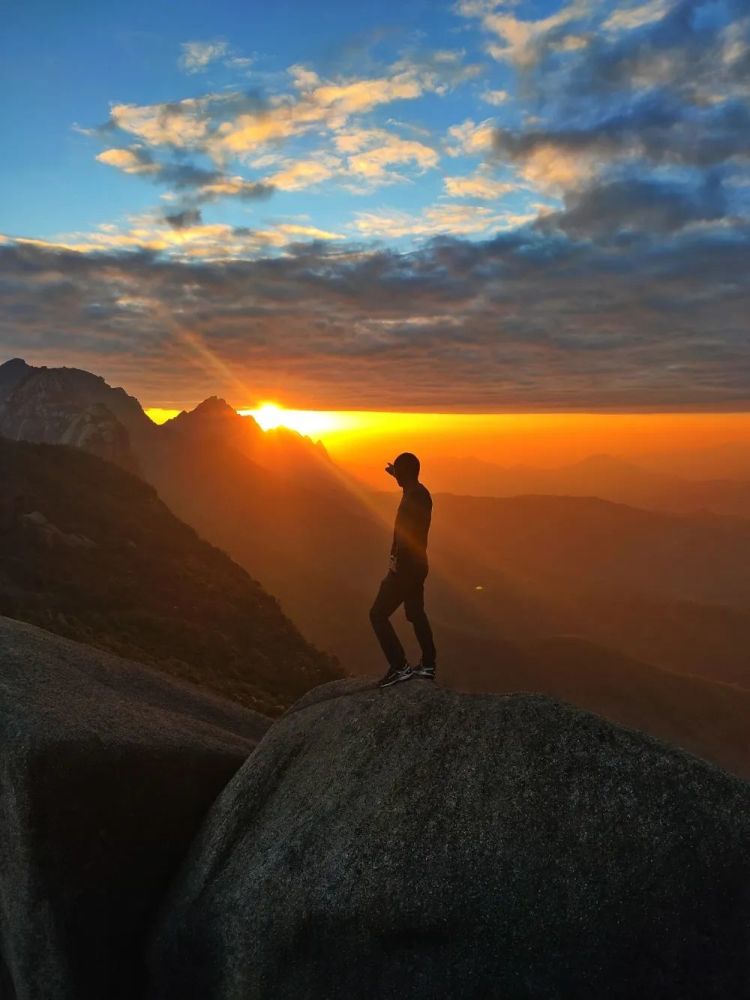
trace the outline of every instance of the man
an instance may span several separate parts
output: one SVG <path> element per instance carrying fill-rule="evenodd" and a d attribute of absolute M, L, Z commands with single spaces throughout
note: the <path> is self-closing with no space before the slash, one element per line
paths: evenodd
<path fill-rule="evenodd" d="M 390 557 L 390 568 L 381 585 L 370 612 L 370 620 L 390 667 L 379 683 L 382 688 L 414 676 L 434 680 L 436 655 L 430 624 L 424 610 L 424 584 L 428 571 L 426 548 L 432 508 L 432 499 L 428 489 L 418 480 L 420 464 L 416 455 L 406 452 L 399 455 L 385 470 L 396 479 L 404 491 L 397 511 Z M 412 623 L 422 653 L 420 662 L 413 668 L 408 663 L 403 648 L 389 619 L 393 612 L 403 603 L 407 620 Z"/>

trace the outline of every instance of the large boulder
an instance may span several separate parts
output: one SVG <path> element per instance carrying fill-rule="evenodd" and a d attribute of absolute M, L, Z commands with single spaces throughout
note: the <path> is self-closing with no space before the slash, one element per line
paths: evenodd
<path fill-rule="evenodd" d="M 251 752 L 269 724 L 263 716 L 118 657 L 56 636 L 27 624 L 0 617 L 0 997 L 16 1000 L 133 1000 L 142 995 L 145 974 L 144 945 L 154 913 L 211 802 Z"/>
<path fill-rule="evenodd" d="M 156 1000 L 234 1000 L 272 997 L 425 1000 L 441 997 L 564 1000 L 653 997 L 663 1000 L 738 1000 L 750 996 L 750 785 L 687 753 L 546 696 L 462 694 L 414 680 L 383 691 L 358 681 L 335 682 L 310 693 L 275 724 L 214 805 L 162 910 L 152 947 L 150 997 Z"/>

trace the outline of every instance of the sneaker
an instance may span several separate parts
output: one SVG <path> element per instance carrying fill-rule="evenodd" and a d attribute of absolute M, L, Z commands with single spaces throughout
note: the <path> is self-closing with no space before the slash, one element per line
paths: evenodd
<path fill-rule="evenodd" d="M 424 679 L 433 680 L 435 679 L 436 668 L 434 664 L 429 665 L 425 665 L 420 662 L 412 670 L 413 675 Z"/>
<path fill-rule="evenodd" d="M 380 681 L 378 686 L 382 688 L 392 685 L 399 682 L 408 680 L 413 674 L 412 669 L 409 664 L 405 662 L 401 668 L 390 668 L 383 678 Z"/>

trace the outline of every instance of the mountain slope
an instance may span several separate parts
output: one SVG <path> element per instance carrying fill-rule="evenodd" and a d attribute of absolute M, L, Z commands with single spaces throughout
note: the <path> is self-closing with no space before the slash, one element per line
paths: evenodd
<path fill-rule="evenodd" d="M 475 614 L 507 638 L 521 640 L 559 632 L 575 632 L 673 670 L 750 686 L 750 574 L 750 520 L 708 514 L 678 515 L 637 509 L 593 498 L 533 496 L 501 498 L 435 494 L 430 544 L 431 562 L 436 572 L 429 585 L 435 608 L 449 606 L 449 588 L 471 602 Z M 518 614 L 507 594 L 527 595 L 527 614 Z M 394 506 L 389 493 L 374 498 L 383 514 Z"/>
<path fill-rule="evenodd" d="M 332 659 L 307 644 L 270 595 L 240 567 L 177 519 L 159 499 L 153 488 L 126 472 L 76 448 L 0 440 L 0 612 L 160 668 L 267 713 L 275 713 L 308 688 L 339 673 Z"/>
<path fill-rule="evenodd" d="M 744 469 L 744 478 L 722 479 L 716 476 L 697 478 L 700 462 L 683 477 L 641 466 L 613 456 L 601 454 L 589 456 L 577 462 L 552 468 L 519 465 L 503 466 L 471 456 L 437 458 L 431 465 L 431 481 L 436 491 L 479 497 L 489 496 L 506 497 L 522 494 L 565 496 L 589 496 L 649 509 L 689 513 L 706 509 L 719 514 L 750 517 L 750 462 Z M 361 478 L 368 479 L 367 470 L 351 467 Z"/>

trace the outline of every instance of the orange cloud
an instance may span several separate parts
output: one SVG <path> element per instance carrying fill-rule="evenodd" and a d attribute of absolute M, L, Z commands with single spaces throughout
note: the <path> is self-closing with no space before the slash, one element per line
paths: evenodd
<path fill-rule="evenodd" d="M 518 217 L 496 212 L 488 207 L 447 203 L 428 207 L 419 216 L 401 211 L 357 212 L 354 226 L 363 234 L 371 237 L 398 237 L 436 235 L 442 233 L 461 235 L 481 233 L 491 228 L 507 228 L 510 223 L 518 224 Z"/>
<path fill-rule="evenodd" d="M 448 132 L 451 142 L 445 147 L 450 156 L 458 156 L 462 154 L 471 155 L 485 155 L 491 151 L 493 143 L 494 129 L 494 121 L 488 118 L 477 124 L 470 118 L 461 123 L 449 127 Z"/>
<path fill-rule="evenodd" d="M 505 181 L 501 181 L 479 174 L 467 177 L 457 176 L 444 176 L 444 184 L 446 193 L 454 197 L 476 198 L 486 200 L 494 200 L 518 189 L 520 184 Z"/>
<path fill-rule="evenodd" d="M 139 156 L 137 150 L 120 148 L 111 148 L 100 153 L 95 157 L 98 161 L 117 168 L 127 173 L 146 174 L 158 173 L 161 168 L 158 164 Z"/>

